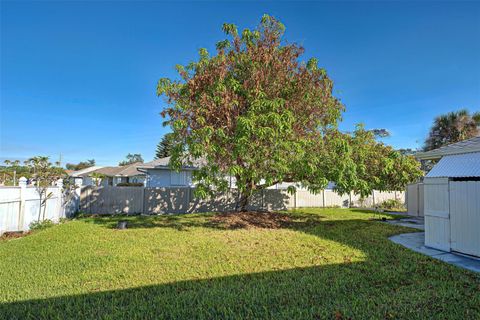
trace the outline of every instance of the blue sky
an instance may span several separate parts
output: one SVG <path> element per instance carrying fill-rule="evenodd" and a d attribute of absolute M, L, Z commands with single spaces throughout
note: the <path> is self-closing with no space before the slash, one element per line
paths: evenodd
<path fill-rule="evenodd" d="M 226 2 L 222 3 L 206 2 L 1 2 L 0 93 L 0 158 L 24 159 L 36 155 L 48 155 L 56 161 L 61 153 L 64 162 L 76 162 L 93 158 L 101 165 L 115 165 L 128 153 L 141 153 L 146 161 L 152 160 L 157 142 L 168 129 L 163 127 L 159 113 L 165 105 L 155 94 L 156 82 L 161 77 L 175 77 L 175 64 L 185 64 L 196 58 L 198 49 L 204 46 L 212 52 L 216 42 L 225 38 L 220 29 L 223 22 L 232 22 L 243 28 L 254 28 L 264 13 L 274 15 L 286 25 L 286 40 L 303 45 L 306 50 L 305 59 L 315 55 L 335 83 L 335 91 L 347 108 L 341 128 L 348 131 L 361 121 L 368 128 L 387 128 L 393 135 L 383 141 L 397 148 L 417 148 L 421 145 L 435 116 L 464 106 L 472 111 L 480 110 L 480 2 L 351 2 L 347 3 L 317 2 Z"/>

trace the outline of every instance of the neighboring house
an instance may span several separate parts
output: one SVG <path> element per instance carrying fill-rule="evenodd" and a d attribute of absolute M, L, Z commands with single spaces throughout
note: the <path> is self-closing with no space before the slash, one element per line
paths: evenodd
<path fill-rule="evenodd" d="M 184 166 L 179 172 L 172 170 L 169 166 L 170 157 L 167 157 L 159 159 L 146 163 L 142 164 L 137 167 L 138 170 L 146 174 L 146 180 L 145 187 L 193 187 L 194 185 L 192 177 L 193 171 L 197 170 L 201 165 L 202 161 L 200 160 L 195 161 L 193 166 Z M 305 189 L 296 183 L 282 182 L 267 188 L 270 189 L 286 189 L 290 186 L 296 186 L 300 190 Z M 235 179 L 234 177 L 227 177 L 230 188 L 236 188 Z M 334 184 L 330 182 L 326 189 L 333 189 Z"/>
<path fill-rule="evenodd" d="M 146 175 L 145 187 L 189 187 L 193 186 L 192 177 L 192 172 L 198 169 L 198 166 L 184 167 L 179 172 L 172 170 L 169 166 L 170 157 L 167 157 L 159 159 L 146 163 L 142 164 L 137 167 L 138 170 Z"/>
<path fill-rule="evenodd" d="M 138 171 L 137 167 L 143 163 L 137 162 L 126 166 L 106 167 L 92 167 L 82 170 L 73 173 L 71 176 L 75 178 L 76 185 L 91 185 L 112 186 L 116 186 L 120 183 L 141 183 L 145 185 L 146 178 L 145 173 Z M 97 178 L 96 175 L 102 176 L 102 178 Z"/>
<path fill-rule="evenodd" d="M 438 161 L 424 178 L 424 204 L 425 226 L 425 245 L 434 248 L 446 251 L 454 251 L 480 257 L 480 136 L 429 151 L 417 154 L 416 157 L 421 160 L 431 160 Z"/>
<path fill-rule="evenodd" d="M 102 168 L 101 166 L 93 166 L 84 169 L 72 172 L 68 176 L 73 179 L 75 184 L 78 186 L 91 185 L 93 185 L 92 178 L 88 175 L 93 172 Z"/>

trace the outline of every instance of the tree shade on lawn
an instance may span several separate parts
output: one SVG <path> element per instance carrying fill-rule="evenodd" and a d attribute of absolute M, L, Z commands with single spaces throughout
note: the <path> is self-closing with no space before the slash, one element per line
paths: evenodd
<path fill-rule="evenodd" d="M 225 190 L 228 186 L 228 176 L 235 177 L 236 184 L 241 194 L 238 209 L 244 211 L 251 196 L 257 190 L 266 188 L 280 182 L 299 182 L 315 193 L 320 191 L 332 180 L 343 194 L 352 191 L 365 196 L 374 190 L 402 190 L 408 182 L 415 181 L 421 173 L 416 162 L 412 157 L 404 156 L 376 141 L 373 134 L 359 125 L 353 134 L 344 134 L 338 131 L 338 123 L 345 108 L 333 94 L 333 82 L 315 58 L 302 62 L 304 48 L 296 44 L 287 43 L 283 38 L 285 26 L 275 18 L 265 14 L 256 30 L 245 29 L 240 33 L 234 24 L 223 24 L 223 30 L 229 39 L 218 42 L 216 55 L 210 55 L 206 49 L 200 49 L 198 62 L 176 66 L 181 80 L 159 79 L 157 93 L 166 97 L 168 106 L 162 113 L 173 132 L 172 167 L 178 169 L 185 165 L 193 165 L 201 159 L 203 164 L 194 174 L 197 196 L 206 197 L 215 189 Z"/>
<path fill-rule="evenodd" d="M 478 319 L 480 315 L 479 276 L 475 274 L 410 251 L 389 241 L 387 236 L 412 230 L 371 220 L 373 213 L 359 210 L 323 209 L 304 209 L 286 214 L 290 221 L 275 228 L 239 228 L 218 223 L 213 214 L 145 217 L 98 217 L 77 219 L 19 239 L 0 242 L 0 319 L 53 318 L 87 319 L 92 318 L 138 319 L 151 318 L 187 319 L 240 318 L 309 319 L 316 318 L 352 318 L 356 319 L 387 318 L 420 319 L 425 318 Z M 129 220 L 129 229 L 120 231 L 114 228 L 119 220 Z"/>

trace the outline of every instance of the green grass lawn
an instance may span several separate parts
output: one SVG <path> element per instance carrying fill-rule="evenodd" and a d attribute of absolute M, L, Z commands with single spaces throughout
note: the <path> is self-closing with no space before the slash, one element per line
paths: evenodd
<path fill-rule="evenodd" d="M 60 319 L 105 318 L 170 318 L 205 318 L 336 319 L 346 318 L 361 319 L 405 318 L 480 319 L 480 276 L 410 251 L 389 241 L 388 236 L 413 230 L 370 220 L 373 213 L 338 209 L 302 209 L 288 214 L 292 220 L 275 229 L 261 228 L 232 228 L 212 220 L 212 214 L 196 215 L 137 217 L 97 217 L 77 219 L 19 239 L 0 241 L 0 319 L 56 318 Z M 129 219 L 129 230 L 114 230 L 119 219 Z"/>

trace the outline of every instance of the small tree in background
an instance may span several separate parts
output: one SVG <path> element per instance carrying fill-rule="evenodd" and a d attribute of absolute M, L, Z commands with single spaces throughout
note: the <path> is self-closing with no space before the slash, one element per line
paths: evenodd
<path fill-rule="evenodd" d="M 167 157 L 171 155 L 171 153 L 174 143 L 174 136 L 172 133 L 168 133 L 163 136 L 161 141 L 158 143 L 157 148 L 155 154 L 155 159 L 158 159 Z"/>
<path fill-rule="evenodd" d="M 103 174 L 97 172 L 93 172 L 90 176 L 97 187 L 99 187 L 101 185 L 102 179 L 104 179 L 106 176 Z"/>
<path fill-rule="evenodd" d="M 340 192 L 357 191 L 363 195 L 370 192 L 374 186 L 380 185 L 379 179 L 389 174 L 398 166 L 406 165 L 402 156 L 375 142 L 374 135 L 360 128 L 352 135 L 342 134 L 336 129 L 344 107 L 332 93 L 333 83 L 324 69 L 318 67 L 317 59 L 313 58 L 306 62 L 299 61 L 305 49 L 295 44 L 285 44 L 282 39 L 285 27 L 275 18 L 264 15 L 258 28 L 252 31 L 246 28 L 240 34 L 234 24 L 223 24 L 223 30 L 230 38 L 217 43 L 217 55 L 211 56 L 206 49 L 201 49 L 199 60 L 177 68 L 182 80 L 159 79 L 157 95 L 165 95 L 170 106 L 162 112 L 173 132 L 173 140 L 182 142 L 174 145 L 170 165 L 178 170 L 184 165 L 193 165 L 201 159 L 203 165 L 194 174 L 197 196 L 207 196 L 213 189 L 224 190 L 228 187 L 226 176 L 234 176 L 241 195 L 238 210 L 245 210 L 250 198 L 254 192 L 284 181 L 300 182 L 312 192 L 319 192 L 330 181 L 336 182 Z M 384 172 L 364 167 L 370 165 L 376 165 L 379 160 L 387 165 Z M 415 180 L 418 173 L 415 169 L 405 180 Z M 396 186 L 395 181 L 390 181 L 384 187 Z M 362 147 L 361 151 L 354 150 L 358 145 Z M 412 164 L 413 159 L 407 159 L 408 165 Z M 403 159 L 394 164 L 397 159 Z"/>
<path fill-rule="evenodd" d="M 141 155 L 142 154 L 130 154 L 130 153 L 126 156 L 126 160 L 119 162 L 119 166 L 124 166 L 139 162 L 141 163 L 145 162 L 144 161 Z"/>
<path fill-rule="evenodd" d="M 32 177 L 34 181 L 34 185 L 39 195 L 39 199 L 40 203 L 38 217 L 38 222 L 45 219 L 46 205 L 47 201 L 52 195 L 52 193 L 48 193 L 48 187 L 52 186 L 57 180 L 65 176 L 65 171 L 61 168 L 57 166 L 53 166 L 49 161 L 49 158 L 45 156 L 37 156 L 25 161 L 31 167 L 33 172 Z M 43 209 L 43 219 L 42 216 L 42 207 Z"/>
<path fill-rule="evenodd" d="M 441 115 L 435 118 L 433 125 L 425 142 L 424 151 L 432 150 L 449 144 L 454 143 L 480 135 L 479 125 L 480 127 L 480 112 L 470 114 L 468 110 L 463 109 L 461 110 Z"/>

